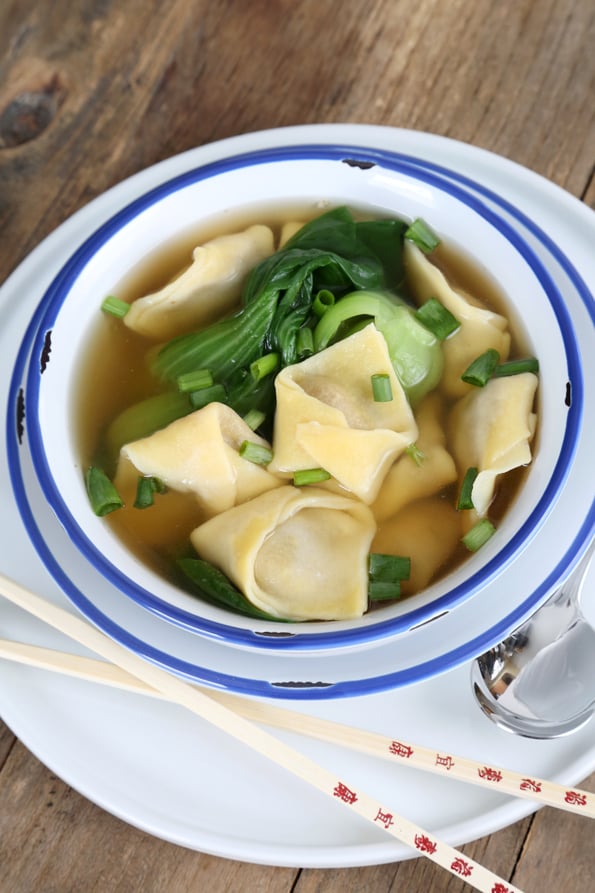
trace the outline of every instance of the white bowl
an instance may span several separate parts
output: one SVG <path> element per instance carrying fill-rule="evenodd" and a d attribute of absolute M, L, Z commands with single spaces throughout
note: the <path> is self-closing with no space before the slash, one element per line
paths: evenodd
<path fill-rule="evenodd" d="M 158 615 L 195 632 L 243 647 L 280 650 L 339 649 L 378 642 L 394 635 L 415 635 L 415 628 L 431 620 L 438 626 L 441 615 L 468 600 L 494 599 L 500 587 L 518 587 L 521 602 L 526 592 L 526 569 L 519 560 L 529 546 L 538 557 L 540 527 L 555 509 L 572 467 L 574 448 L 582 419 L 582 371 L 573 324 L 557 286 L 520 231 L 498 215 L 490 205 L 441 174 L 385 151 L 326 145 L 282 148 L 233 157 L 192 170 L 143 195 L 107 222 L 68 260 L 44 297 L 26 383 L 26 422 L 34 468 L 46 497 L 69 536 L 86 560 L 129 598 Z M 80 350 L 96 321 L 101 300 L 138 263 L 166 241 L 206 220 L 255 206 L 310 204 L 326 208 L 342 204 L 412 219 L 421 216 L 452 245 L 462 247 L 484 267 L 513 302 L 531 352 L 541 359 L 539 402 L 539 447 L 520 494 L 493 538 L 464 565 L 417 596 L 365 616 L 362 620 L 289 625 L 240 617 L 204 603 L 161 579 L 132 555 L 102 519 L 95 517 L 89 508 L 72 417 Z"/>

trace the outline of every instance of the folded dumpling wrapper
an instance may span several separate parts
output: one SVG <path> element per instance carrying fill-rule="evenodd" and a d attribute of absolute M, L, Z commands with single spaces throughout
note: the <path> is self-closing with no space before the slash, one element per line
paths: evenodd
<path fill-rule="evenodd" d="M 482 388 L 477 388 L 459 400 L 451 412 L 448 423 L 453 453 L 461 478 L 469 467 L 475 467 L 479 470 L 472 489 L 472 499 L 476 513 L 480 517 L 485 515 L 493 498 L 498 475 L 532 462 L 530 443 L 535 431 L 536 419 L 533 407 L 538 380 L 536 375 L 528 372 L 512 376 L 492 379 Z"/>
<path fill-rule="evenodd" d="M 158 291 L 135 300 L 124 318 L 124 322 L 128 327 L 145 336 L 166 340 L 195 327 L 200 327 L 229 312 L 239 301 L 244 283 L 250 270 L 274 252 L 274 239 L 272 229 L 263 225 L 254 225 L 239 233 L 220 236 L 194 249 L 192 263 L 186 270 Z"/>
<path fill-rule="evenodd" d="M 417 437 L 417 426 L 410 406 L 392 366 L 385 339 L 372 324 L 302 362 L 285 368 L 278 374 L 275 384 L 277 400 L 273 442 L 274 456 L 268 470 L 289 476 L 295 471 L 323 467 L 341 487 L 368 503 L 374 500 L 385 475 L 396 458 Z M 394 398 L 388 402 L 376 402 L 373 398 L 371 376 L 377 373 L 388 374 Z"/>
<path fill-rule="evenodd" d="M 358 500 L 313 487 L 299 488 L 286 484 L 209 520 L 192 532 L 191 541 L 199 556 L 218 567 L 245 595 L 258 608 L 274 616 L 294 621 L 348 619 L 360 617 L 367 610 L 368 554 L 376 526 L 371 510 Z"/>
<path fill-rule="evenodd" d="M 378 496 L 371 507 L 378 523 L 398 512 L 406 505 L 416 500 L 436 494 L 449 484 L 457 480 L 457 467 L 452 457 L 445 447 L 446 439 L 444 428 L 444 413 L 439 395 L 430 393 L 417 408 L 416 416 L 419 432 L 415 444 L 422 454 L 419 464 L 408 454 L 401 455 L 390 469 L 383 482 Z"/>
<path fill-rule="evenodd" d="M 193 492 L 208 515 L 222 512 L 267 490 L 281 485 L 283 481 L 268 472 L 263 466 L 252 463 L 239 455 L 239 450 L 245 439 L 268 447 L 267 441 L 255 434 L 237 413 L 226 405 L 214 402 L 174 422 L 149 436 L 125 445 L 121 450 L 121 460 L 128 460 L 143 475 L 157 477 L 169 487 L 180 492 Z"/>
<path fill-rule="evenodd" d="M 461 535 L 462 513 L 457 511 L 451 503 L 439 497 L 428 497 L 409 504 L 387 521 L 379 526 L 378 531 L 372 543 L 372 551 L 387 554 L 398 555 L 411 558 L 411 572 L 409 580 L 401 582 L 401 590 L 404 595 L 411 595 L 425 589 L 439 574 L 455 551 Z"/>
<path fill-rule="evenodd" d="M 472 386 L 461 380 L 461 375 L 474 360 L 488 349 L 497 349 L 501 361 L 507 360 L 510 349 L 510 337 L 506 318 L 480 305 L 474 299 L 451 287 L 441 270 L 429 260 L 421 250 L 409 240 L 405 240 L 404 251 L 404 262 L 409 281 L 417 301 L 421 304 L 433 297 L 440 301 L 455 317 L 461 323 L 460 328 L 443 342 L 444 366 L 440 387 L 449 396 L 454 398 L 465 395 Z"/>

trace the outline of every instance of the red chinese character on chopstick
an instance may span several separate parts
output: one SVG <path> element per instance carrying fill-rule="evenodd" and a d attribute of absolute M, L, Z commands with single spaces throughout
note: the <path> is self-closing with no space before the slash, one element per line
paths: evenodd
<path fill-rule="evenodd" d="M 468 877 L 471 875 L 473 868 L 470 864 L 460 857 L 457 857 L 451 864 L 451 869 L 455 872 L 464 877 Z"/>
<path fill-rule="evenodd" d="M 403 744 L 397 741 L 393 741 L 389 748 L 389 752 L 399 757 L 406 758 L 410 758 L 414 752 L 412 748 L 408 745 Z"/>
<path fill-rule="evenodd" d="M 566 802 L 570 804 L 582 806 L 586 806 L 587 802 L 587 797 L 583 794 L 576 791 L 570 790 L 572 791 L 567 791 L 564 798 Z"/>
<path fill-rule="evenodd" d="M 453 768 L 455 764 L 454 761 L 450 755 L 442 756 L 436 753 L 436 765 L 444 766 L 448 771 Z"/>
<path fill-rule="evenodd" d="M 389 813 L 386 813 L 379 809 L 374 821 L 378 822 L 384 826 L 386 830 L 387 829 L 394 824 L 393 815 Z"/>
<path fill-rule="evenodd" d="M 485 767 L 482 769 L 478 769 L 478 773 L 479 777 L 491 782 L 498 782 L 502 781 L 502 775 L 501 771 L 489 767 Z"/>
<path fill-rule="evenodd" d="M 414 841 L 416 848 L 422 852 L 433 854 L 435 853 L 437 848 L 437 844 L 433 841 L 426 835 L 419 834 L 415 836 Z"/>
<path fill-rule="evenodd" d="M 497 882 L 491 889 L 490 893 L 510 893 L 510 888 L 501 882 Z"/>
<path fill-rule="evenodd" d="M 340 781 L 334 789 L 333 795 L 341 800 L 346 803 L 351 804 L 355 803 L 358 799 L 356 793 L 350 790 L 346 785 L 341 782 Z"/>
<path fill-rule="evenodd" d="M 528 778 L 524 778 L 520 784 L 520 790 L 526 791 L 530 791 L 538 793 L 541 792 L 542 788 L 541 782 L 535 781 Z"/>

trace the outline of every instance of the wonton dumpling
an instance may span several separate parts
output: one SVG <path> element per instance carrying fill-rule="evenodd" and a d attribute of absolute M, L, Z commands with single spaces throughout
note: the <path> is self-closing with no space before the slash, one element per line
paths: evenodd
<path fill-rule="evenodd" d="M 460 323 L 460 328 L 443 342 L 444 368 L 440 386 L 449 397 L 458 397 L 467 393 L 472 386 L 461 380 L 461 375 L 476 358 L 490 348 L 498 351 L 501 363 L 508 358 L 510 347 L 510 335 L 507 330 L 507 320 L 502 316 L 479 305 L 462 293 L 452 288 L 444 275 L 424 254 L 420 249 L 409 240 L 405 240 L 404 251 L 405 268 L 412 288 L 418 302 L 422 303 L 433 297 L 439 300 L 455 317 Z"/>
<path fill-rule="evenodd" d="M 228 312 L 238 302 L 244 282 L 251 269 L 274 252 L 273 233 L 268 226 L 254 225 L 242 232 L 218 237 L 193 250 L 193 263 L 180 275 L 160 290 L 134 301 L 124 319 L 126 326 L 143 335 L 165 340 L 194 327 L 199 327 Z"/>
<path fill-rule="evenodd" d="M 238 450 L 245 440 L 268 446 L 266 441 L 254 433 L 230 407 L 219 403 L 210 403 L 205 407 L 177 420 L 149 436 L 125 445 L 121 450 L 121 460 L 129 460 L 142 475 L 157 477 L 174 490 L 195 493 L 200 503 L 209 515 L 222 512 L 267 490 L 281 485 L 282 481 L 264 468 L 241 457 Z"/>
<path fill-rule="evenodd" d="M 476 467 L 479 471 L 472 490 L 472 499 L 475 510 L 480 517 L 486 513 L 494 494 L 497 475 L 531 462 L 530 441 L 535 431 L 536 417 L 532 409 L 538 382 L 537 376 L 529 372 L 511 376 L 491 379 L 484 388 L 475 388 L 457 403 L 451 412 L 448 425 L 455 459 L 461 478 L 469 467 Z"/>
<path fill-rule="evenodd" d="M 405 505 L 418 499 L 439 493 L 445 486 L 457 480 L 457 470 L 454 460 L 445 448 L 445 438 L 440 399 L 435 393 L 425 397 L 415 414 L 419 429 L 416 445 L 424 455 L 419 465 L 408 455 L 402 455 L 391 468 L 384 480 L 377 498 L 371 507 L 377 521 L 380 522 L 401 510 Z"/>
<path fill-rule="evenodd" d="M 401 590 L 404 595 L 411 595 L 426 588 L 450 557 L 454 553 L 461 535 L 461 514 L 447 501 L 438 497 L 432 497 L 416 501 L 406 506 L 392 518 L 380 526 L 372 544 L 371 551 L 411 558 L 411 574 L 409 580 L 401 582 Z"/>
<path fill-rule="evenodd" d="M 274 458 L 269 467 L 272 472 L 290 476 L 294 471 L 318 467 L 325 468 L 341 486 L 368 503 L 375 498 L 386 473 L 396 458 L 417 437 L 417 427 L 408 401 L 392 366 L 385 340 L 373 324 L 302 362 L 285 368 L 277 376 L 275 384 L 277 399 L 273 445 Z M 393 398 L 390 402 L 374 402 L 370 377 L 376 373 L 389 374 Z"/>
<path fill-rule="evenodd" d="M 199 556 L 213 564 L 229 577 L 256 607 L 274 616 L 295 621 L 345 619 L 360 617 L 367 610 L 368 554 L 376 526 L 370 509 L 359 501 L 314 487 L 298 488 L 286 485 L 263 494 L 204 523 L 191 534 L 191 541 Z"/>

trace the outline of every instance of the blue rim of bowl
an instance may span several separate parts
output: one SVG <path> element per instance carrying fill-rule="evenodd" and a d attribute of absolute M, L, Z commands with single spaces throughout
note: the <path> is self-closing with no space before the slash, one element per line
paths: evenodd
<path fill-rule="evenodd" d="M 497 556 L 469 580 L 427 605 L 361 628 L 310 633 L 298 632 L 289 637 L 271 639 L 261 632 L 204 619 L 172 606 L 126 578 L 98 552 L 74 520 L 52 481 L 34 411 L 26 413 L 32 458 L 43 492 L 75 544 L 93 566 L 116 587 L 149 610 L 185 628 L 216 638 L 263 649 L 327 649 L 377 640 L 420 624 L 455 606 L 471 591 L 476 591 L 514 557 L 522 541 L 533 533 L 545 517 L 566 477 L 574 447 L 582 410 L 583 386 L 571 322 L 562 297 L 542 264 L 518 233 L 479 200 L 456 185 L 459 177 L 446 169 L 388 151 L 351 146 L 301 145 L 236 155 L 187 171 L 154 188 L 119 211 L 93 233 L 69 259 L 46 292 L 37 311 L 27 344 L 33 340 L 32 356 L 38 357 L 43 347 L 46 332 L 52 325 L 71 284 L 81 268 L 102 244 L 136 214 L 170 193 L 191 183 L 247 165 L 302 159 L 346 161 L 354 159 L 367 165 L 381 165 L 396 172 L 412 175 L 427 183 L 438 186 L 472 208 L 500 231 L 524 257 L 542 284 L 558 320 L 565 344 L 569 375 L 573 388 L 573 401 L 568 413 L 565 436 L 555 469 L 538 504 L 527 521 Z M 40 377 L 36 365 L 30 364 L 27 379 L 26 406 L 37 407 Z M 472 180 L 465 178 L 465 185 L 480 190 Z M 490 200 L 503 204 L 498 197 L 485 191 Z M 580 290 L 583 301 L 588 292 L 583 284 Z M 19 356 L 29 349 L 24 342 Z M 531 223 L 534 235 L 538 229 Z"/>
<path fill-rule="evenodd" d="M 7 451 L 10 473 L 18 506 L 32 541 L 47 569 L 72 602 L 90 619 L 116 640 L 152 661 L 189 678 L 212 685 L 250 694 L 301 700 L 334 698 L 369 694 L 413 683 L 440 673 L 474 657 L 500 640 L 530 609 L 538 604 L 567 570 L 593 533 L 593 509 L 589 514 L 571 545 L 547 578 L 512 612 L 499 623 L 465 645 L 445 654 L 440 658 L 400 671 L 373 678 L 336 683 L 325 689 L 279 689 L 267 682 L 230 676 L 189 664 L 148 645 L 132 635 L 98 610 L 67 576 L 45 543 L 28 502 L 20 466 L 20 457 L 16 434 L 21 388 L 30 348 L 43 310 L 41 305 L 35 313 L 25 335 L 11 380 L 7 418 Z M 564 255 L 530 219 L 500 197 L 469 179 L 440 167 L 441 173 L 472 188 L 482 191 L 489 199 L 504 208 L 532 232 L 552 253 L 569 278 L 589 312 L 593 317 L 593 299 L 583 280 Z M 409 162 L 425 169 L 425 161 L 404 156 Z"/>

